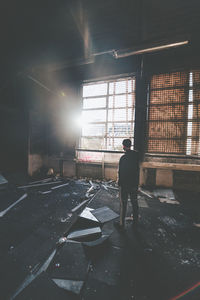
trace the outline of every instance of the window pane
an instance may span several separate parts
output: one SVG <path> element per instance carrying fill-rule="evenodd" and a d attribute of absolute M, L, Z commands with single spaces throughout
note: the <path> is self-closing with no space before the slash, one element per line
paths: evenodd
<path fill-rule="evenodd" d="M 191 151 L 192 141 L 190 137 L 188 140 L 187 138 L 187 146 L 186 153 L 187 155 L 191 155 Z"/>
<path fill-rule="evenodd" d="M 108 150 L 112 149 L 114 150 L 121 151 L 123 150 L 122 143 L 122 142 L 124 138 L 113 138 L 115 139 L 110 138 L 109 140 L 108 138 Z M 132 146 L 133 144 L 133 139 L 131 138 Z"/>
<path fill-rule="evenodd" d="M 98 108 L 104 108 L 106 105 L 106 99 L 105 97 L 103 98 L 93 98 L 83 99 L 83 109 Z"/>
<path fill-rule="evenodd" d="M 134 104 L 134 94 L 128 94 L 130 95 L 123 94 L 125 95 L 111 96 L 109 98 L 109 108 L 125 107 L 127 106 L 132 107 Z"/>
<path fill-rule="evenodd" d="M 135 80 L 133 79 L 129 79 L 128 82 L 128 91 L 129 93 L 134 91 L 135 89 Z"/>
<path fill-rule="evenodd" d="M 193 104 L 189 104 L 191 105 L 188 105 L 188 119 L 192 119 L 193 117 Z"/>
<path fill-rule="evenodd" d="M 88 97 L 97 96 L 106 95 L 107 93 L 107 83 L 98 83 L 100 84 L 96 84 L 84 85 L 83 88 L 83 97 Z"/>
<path fill-rule="evenodd" d="M 192 122 L 188 122 L 187 132 L 187 136 L 192 136 Z"/>
<path fill-rule="evenodd" d="M 133 136 L 134 128 L 132 123 L 108 123 L 108 127 L 107 134 L 108 137 L 120 137 Z"/>
<path fill-rule="evenodd" d="M 130 108 L 128 109 L 109 109 L 108 112 L 108 121 L 113 121 L 111 122 L 118 121 L 129 121 L 133 120 L 134 114 L 133 116 L 133 112 L 134 110 Z"/>
<path fill-rule="evenodd" d="M 117 83 L 116 81 L 115 92 L 117 94 L 122 93 L 126 93 L 127 91 L 127 81 L 118 81 Z"/>
<path fill-rule="evenodd" d="M 127 80 L 122 80 L 124 81 L 117 81 L 114 83 L 115 82 L 110 83 L 109 88 L 109 94 L 120 94 L 128 92 L 128 87 Z"/>
<path fill-rule="evenodd" d="M 105 122 L 106 120 L 106 110 L 92 110 L 88 111 L 82 111 L 82 117 L 84 121 L 84 122 L 88 123 L 86 122 Z"/>
<path fill-rule="evenodd" d="M 114 82 L 110 82 L 109 85 L 109 94 L 114 94 Z"/>
<path fill-rule="evenodd" d="M 130 93 L 134 91 L 135 89 L 135 79 L 127 79 L 122 81 L 110 82 L 109 85 L 109 94 L 115 94 L 128 93 L 126 92 Z"/>
<path fill-rule="evenodd" d="M 88 149 L 101 150 L 106 148 L 105 145 L 105 139 L 101 137 L 97 138 L 99 137 L 95 138 L 84 137 L 82 138 L 81 139 L 81 147 L 84 149 Z"/>
<path fill-rule="evenodd" d="M 105 124 L 91 124 L 89 125 L 90 124 L 83 126 L 82 129 L 82 136 L 104 136 L 105 134 Z"/>

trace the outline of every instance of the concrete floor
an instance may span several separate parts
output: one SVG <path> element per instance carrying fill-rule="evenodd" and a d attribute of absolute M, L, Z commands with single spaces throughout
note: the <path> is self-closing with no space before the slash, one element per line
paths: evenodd
<path fill-rule="evenodd" d="M 193 222 L 199 222 L 200 201 L 197 194 L 176 191 L 175 194 L 180 204 L 173 204 L 161 203 L 157 197 L 150 198 L 139 195 L 140 219 L 137 229 L 132 228 L 131 221 L 127 220 L 125 233 L 118 232 L 113 225 L 113 220 L 100 226 L 103 231 L 113 230 L 109 239 L 105 244 L 93 249 L 86 248 L 80 243 L 68 242 L 61 246 L 57 245 L 59 238 L 74 230 L 94 226 L 80 221 L 75 214 L 71 214 L 71 210 L 85 198 L 85 194 L 90 186 L 81 183 L 85 182 L 71 180 L 68 186 L 55 190 L 48 194 L 39 194 L 38 191 L 50 190 L 50 187 L 39 187 L 26 190 L 18 190 L 12 185 L 6 190 L 0 191 L 0 211 L 5 209 L 27 192 L 28 196 L 14 207 L 0 219 L 0 273 L 1 299 L 35 299 L 63 299 L 102 300 L 119 299 L 154 300 L 183 299 L 177 296 L 185 292 L 184 299 L 200 299 L 200 287 L 196 285 L 200 282 L 200 228 L 194 226 Z M 87 206 L 94 208 L 107 206 L 118 213 L 119 207 L 118 190 L 106 190 L 100 183 L 101 189 Z M 53 278 L 67 279 L 84 282 L 79 296 L 58 287 L 52 280 Z M 14 298 L 15 293 L 25 280 L 34 274 L 47 259 L 56 248 L 55 254 L 46 269 L 37 276 Z M 129 202 L 127 216 L 131 215 L 131 206 Z"/>

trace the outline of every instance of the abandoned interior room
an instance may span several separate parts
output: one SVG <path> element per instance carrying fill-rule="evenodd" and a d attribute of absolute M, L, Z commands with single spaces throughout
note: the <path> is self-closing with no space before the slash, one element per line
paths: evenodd
<path fill-rule="evenodd" d="M 77 0 L 7 1 L 3 0 L 0 5 L 1 41 L 0 54 L 0 254 L 0 300 L 113 300 L 200 300 L 200 37 L 200 2 L 196 0 Z M 124 230 L 116 226 L 121 218 L 121 187 L 118 181 L 119 160 L 127 155 L 127 151 L 138 154 L 139 166 L 137 200 L 139 212 L 137 225 L 132 212 L 132 200 L 128 199 Z M 131 152 L 121 145 L 124 139 L 131 140 Z"/>

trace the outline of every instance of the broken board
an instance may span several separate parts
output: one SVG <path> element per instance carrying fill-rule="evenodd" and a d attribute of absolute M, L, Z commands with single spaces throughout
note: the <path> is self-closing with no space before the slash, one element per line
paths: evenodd
<path fill-rule="evenodd" d="M 80 217 L 87 220 L 99 223 L 99 222 L 95 216 L 91 213 L 94 209 L 87 207 L 86 207 L 79 216 Z"/>
<path fill-rule="evenodd" d="M 112 220 L 117 218 L 118 217 L 120 216 L 108 207 L 106 206 L 103 207 L 99 208 L 92 211 L 91 212 L 97 219 L 99 222 L 104 223 Z"/>
<path fill-rule="evenodd" d="M 52 279 L 57 286 L 61 288 L 69 291 L 76 294 L 80 294 L 80 292 L 83 286 L 84 281 L 67 280 L 63 279 Z"/>
<path fill-rule="evenodd" d="M 101 236 L 101 228 L 99 227 L 93 227 L 95 228 L 91 228 L 79 230 L 71 232 L 67 237 L 67 239 L 70 239 L 80 241 L 80 240 L 85 241 L 90 241 Z"/>
<path fill-rule="evenodd" d="M 8 182 L 1 173 L 0 175 L 0 189 L 3 188 L 5 188 L 7 186 Z"/>

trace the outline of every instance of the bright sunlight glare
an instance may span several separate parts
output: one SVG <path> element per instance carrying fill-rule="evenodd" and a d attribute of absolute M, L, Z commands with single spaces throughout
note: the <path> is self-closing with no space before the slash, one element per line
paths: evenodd
<path fill-rule="evenodd" d="M 80 116 L 76 116 L 75 119 L 75 123 L 77 127 L 82 128 L 88 124 L 88 122 L 86 118 L 82 115 L 78 115 Z"/>

